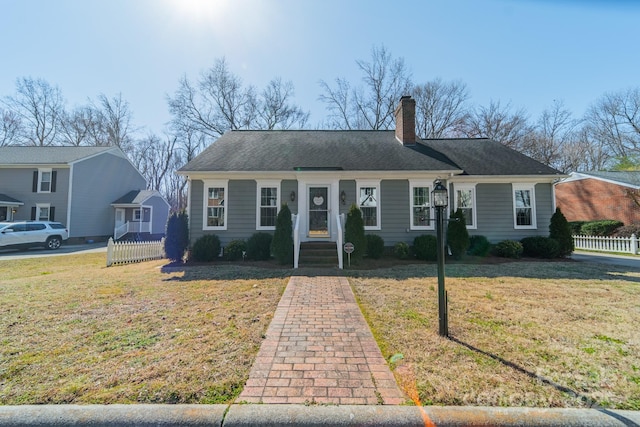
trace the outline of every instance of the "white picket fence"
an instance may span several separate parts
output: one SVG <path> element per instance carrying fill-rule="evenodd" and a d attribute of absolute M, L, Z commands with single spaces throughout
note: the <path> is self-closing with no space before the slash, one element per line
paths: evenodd
<path fill-rule="evenodd" d="M 159 241 L 133 242 L 116 242 L 110 237 L 107 247 L 107 267 L 116 264 L 123 264 L 165 258 L 164 247 L 164 237 Z"/>
<path fill-rule="evenodd" d="M 580 249 L 607 252 L 615 252 L 637 254 L 639 253 L 638 243 L 638 239 L 634 233 L 630 238 L 623 237 L 609 237 L 597 236 L 575 235 L 573 237 L 574 245 L 575 249 Z"/>

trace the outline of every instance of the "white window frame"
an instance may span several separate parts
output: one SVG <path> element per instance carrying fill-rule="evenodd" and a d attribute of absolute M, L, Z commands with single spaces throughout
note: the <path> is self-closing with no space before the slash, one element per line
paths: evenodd
<path fill-rule="evenodd" d="M 477 220 L 476 197 L 476 184 L 454 184 L 454 213 L 458 208 L 458 191 L 470 191 L 472 204 L 471 206 L 472 212 L 471 224 L 466 225 L 467 229 L 477 229 Z M 514 193 L 515 196 L 515 190 Z"/>
<path fill-rule="evenodd" d="M 360 192 L 361 188 L 372 187 L 376 189 L 377 198 L 376 203 L 376 212 L 377 224 L 374 226 L 365 226 L 364 229 L 367 230 L 381 230 L 381 197 L 380 180 L 356 180 L 356 191 L 357 205 L 360 209 Z"/>
<path fill-rule="evenodd" d="M 410 222 L 410 230 L 435 230 L 435 220 L 433 203 L 432 198 L 433 182 L 429 181 L 421 180 L 410 180 L 409 183 L 410 183 L 409 190 L 410 191 L 409 198 Z M 422 226 L 414 225 L 414 206 L 413 202 L 414 198 L 414 188 L 420 188 L 425 186 L 428 190 L 429 200 L 429 216 L 430 220 L 428 226 Z"/>
<path fill-rule="evenodd" d="M 228 222 L 228 213 L 229 207 L 228 200 L 229 196 L 228 189 L 228 180 L 204 180 L 203 195 L 203 230 L 227 230 Z M 224 226 L 211 226 L 207 225 L 208 215 L 208 196 L 210 188 L 224 188 L 224 205 L 221 206 L 224 210 Z"/>
<path fill-rule="evenodd" d="M 261 208 L 263 207 L 261 204 L 262 197 L 261 196 L 261 192 L 263 188 L 276 188 L 277 193 L 276 200 L 276 216 L 280 212 L 281 204 L 281 180 L 257 180 L 256 205 L 256 230 L 275 230 L 276 226 L 264 226 L 260 224 L 261 218 Z"/>
<path fill-rule="evenodd" d="M 535 188 L 535 184 L 517 184 L 513 183 L 512 186 L 513 217 L 514 225 L 514 229 L 537 229 L 536 211 Z M 516 191 L 522 191 L 527 189 L 530 193 L 531 197 L 530 204 L 531 202 L 531 225 L 517 225 Z"/>
<path fill-rule="evenodd" d="M 36 211 L 35 220 L 40 221 L 48 221 L 50 220 L 51 212 L 51 207 L 50 203 L 37 203 L 36 206 Z M 46 209 L 48 214 L 47 214 L 46 218 L 41 218 L 41 213 L 43 209 Z"/>
<path fill-rule="evenodd" d="M 139 208 L 135 208 L 133 211 L 132 221 L 137 222 L 141 222 L 143 217 L 142 211 L 143 210 Z"/>
<path fill-rule="evenodd" d="M 53 172 L 51 168 L 39 168 L 38 171 L 38 193 L 51 193 L 52 180 L 53 176 L 52 172 Z M 43 190 L 42 188 L 43 180 L 43 176 L 45 173 L 49 173 L 49 179 L 48 183 L 49 185 L 49 189 L 47 190 Z"/>

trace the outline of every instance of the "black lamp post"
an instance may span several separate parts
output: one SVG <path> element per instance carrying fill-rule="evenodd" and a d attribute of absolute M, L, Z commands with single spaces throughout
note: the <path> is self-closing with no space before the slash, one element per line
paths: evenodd
<path fill-rule="evenodd" d="M 448 317 L 447 296 L 445 288 L 445 268 L 444 264 L 445 252 L 444 226 L 445 222 L 445 210 L 448 203 L 448 193 L 446 188 L 439 179 L 434 182 L 434 189 L 432 192 L 434 205 L 436 209 L 437 245 L 438 249 L 437 253 L 438 273 L 438 299 L 439 321 L 439 336 L 448 337 Z"/>

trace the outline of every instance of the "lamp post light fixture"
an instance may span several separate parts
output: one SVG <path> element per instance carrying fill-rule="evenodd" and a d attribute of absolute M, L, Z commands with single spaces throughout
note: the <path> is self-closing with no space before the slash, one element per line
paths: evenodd
<path fill-rule="evenodd" d="M 445 211 L 448 204 L 448 194 L 447 189 L 439 179 L 434 182 L 434 188 L 432 192 L 433 198 L 433 203 L 436 209 L 437 256 L 438 288 L 439 331 L 439 336 L 448 337 L 448 318 L 447 295 L 445 288 L 445 273 L 444 269 L 445 247 L 444 231 L 445 217 Z"/>

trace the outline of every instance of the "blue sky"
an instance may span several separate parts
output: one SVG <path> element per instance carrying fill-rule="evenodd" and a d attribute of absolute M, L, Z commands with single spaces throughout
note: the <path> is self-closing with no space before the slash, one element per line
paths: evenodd
<path fill-rule="evenodd" d="M 170 119 L 165 96 L 174 92 L 182 75 L 194 79 L 217 59 L 225 56 L 230 70 L 242 78 L 243 82 L 261 88 L 275 76 L 295 83 L 295 102 L 310 113 L 312 127 L 325 116 L 324 106 L 318 101 L 320 79 L 330 82 L 338 76 L 357 83 L 361 76 L 354 61 L 358 59 L 369 60 L 372 47 L 384 45 L 394 57 L 403 57 L 417 83 L 439 78 L 466 82 L 474 104 L 486 105 L 493 99 L 527 110 L 533 119 L 555 100 L 562 100 L 577 118 L 603 93 L 640 86 L 640 56 L 637 49 L 640 38 L 640 1 L 604 0 L 292 0 L 0 0 L 0 35 L 2 42 L 0 69 L 0 96 L 13 95 L 17 77 L 42 78 L 60 87 L 70 108 L 102 93 L 111 96 L 121 92 L 133 111 L 135 124 L 147 131 L 161 133 L 163 124 Z"/>

